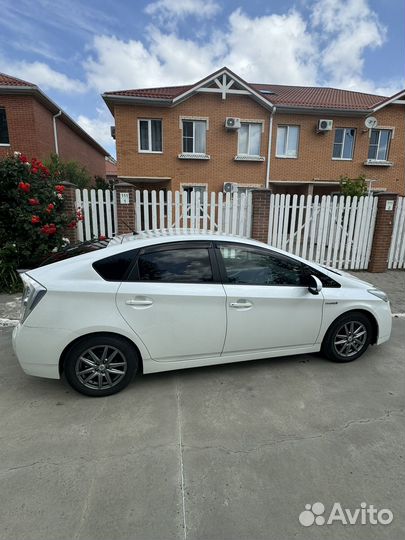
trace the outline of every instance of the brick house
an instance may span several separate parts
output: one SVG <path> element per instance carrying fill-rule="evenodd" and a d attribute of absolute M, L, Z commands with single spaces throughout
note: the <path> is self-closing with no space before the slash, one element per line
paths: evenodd
<path fill-rule="evenodd" d="M 364 175 L 373 189 L 405 193 L 404 165 L 405 123 L 403 91 L 390 98 L 357 92 L 326 88 L 247 83 L 227 68 L 223 68 L 193 85 L 105 92 L 102 96 L 114 117 L 119 179 L 132 183 L 142 189 L 240 191 L 255 187 L 270 187 L 275 193 L 326 194 L 338 191 L 340 175 L 347 175 L 352 178 Z"/>
<path fill-rule="evenodd" d="M 0 158 L 17 151 L 42 159 L 49 158 L 51 153 L 57 153 L 62 160 L 75 160 L 85 167 L 91 175 L 105 177 L 105 158 L 109 154 L 103 148 L 34 84 L 0 73 Z"/>

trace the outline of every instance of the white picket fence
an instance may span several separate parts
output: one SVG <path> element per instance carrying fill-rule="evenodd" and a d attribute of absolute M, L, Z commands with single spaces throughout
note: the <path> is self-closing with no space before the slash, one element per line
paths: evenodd
<path fill-rule="evenodd" d="M 268 243 L 273 246 L 321 264 L 343 269 L 367 269 L 370 256 L 377 208 L 377 199 L 372 197 L 355 197 L 323 196 L 320 200 L 319 196 L 277 195 L 271 195 L 270 206 Z"/>
<path fill-rule="evenodd" d="M 388 265 L 388 269 L 400 269 L 405 268 L 405 197 L 398 197 L 397 206 L 394 219 L 392 240 L 389 254 Z"/>
<path fill-rule="evenodd" d="M 77 236 L 79 241 L 89 240 L 102 236 L 111 237 L 115 235 L 117 228 L 116 197 L 115 191 L 106 190 L 84 189 L 76 189 L 76 208 L 81 209 L 83 216 L 83 221 L 79 221 L 77 228 Z"/>
<path fill-rule="evenodd" d="M 227 233 L 248 237 L 251 235 L 252 210 L 252 198 L 251 193 L 245 194 L 238 194 L 207 192 L 201 193 L 197 191 L 189 193 L 176 191 L 141 191 L 137 190 L 135 198 L 135 213 L 136 231 L 160 229 L 188 229 L 203 230 Z"/>

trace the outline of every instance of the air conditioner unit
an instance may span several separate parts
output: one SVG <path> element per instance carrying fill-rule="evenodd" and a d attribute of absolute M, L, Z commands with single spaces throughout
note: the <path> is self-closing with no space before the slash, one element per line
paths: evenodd
<path fill-rule="evenodd" d="M 116 130 L 115 126 L 110 126 L 110 133 L 112 138 L 115 139 L 116 137 Z"/>
<path fill-rule="evenodd" d="M 318 122 L 317 132 L 322 132 L 331 131 L 333 127 L 333 120 L 327 119 L 320 119 Z"/>
<path fill-rule="evenodd" d="M 223 186 L 223 191 L 226 193 L 236 193 L 238 189 L 238 184 L 233 182 L 225 182 Z"/>
<path fill-rule="evenodd" d="M 240 128 L 241 127 L 241 123 L 240 118 L 230 117 L 226 117 L 225 123 L 225 127 L 229 130 L 235 130 Z"/>

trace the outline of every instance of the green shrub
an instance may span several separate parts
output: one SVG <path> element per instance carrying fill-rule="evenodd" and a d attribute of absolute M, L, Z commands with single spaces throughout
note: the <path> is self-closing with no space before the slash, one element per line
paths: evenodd
<path fill-rule="evenodd" d="M 45 166 L 49 169 L 51 177 L 58 178 L 76 185 L 80 190 L 90 186 L 92 178 L 86 168 L 82 166 L 77 162 L 72 160 L 64 162 L 60 160 L 59 156 L 52 153 L 50 159 L 45 161 Z"/>
<path fill-rule="evenodd" d="M 59 183 L 63 180 L 60 174 L 51 174 L 50 170 L 35 158 L 30 161 L 23 155 L 16 152 L 13 157 L 8 157 L 0 161 L 0 291 L 6 291 L 10 292 L 19 288 L 20 281 L 16 269 L 32 268 L 39 264 L 51 251 L 61 249 L 66 243 L 64 232 L 68 229 L 76 228 L 78 219 L 82 219 L 80 213 L 76 214 L 67 213 L 64 209 L 64 186 Z"/>
<path fill-rule="evenodd" d="M 347 176 L 340 176 L 340 185 L 341 191 L 344 196 L 352 196 L 350 197 L 358 196 L 356 197 L 367 195 L 367 184 L 364 176 L 361 175 L 357 178 L 351 179 Z"/>

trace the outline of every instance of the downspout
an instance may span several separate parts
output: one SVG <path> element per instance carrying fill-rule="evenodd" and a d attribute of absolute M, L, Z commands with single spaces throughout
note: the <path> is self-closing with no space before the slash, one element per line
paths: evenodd
<path fill-rule="evenodd" d="M 59 110 L 59 112 L 53 116 L 53 125 L 54 137 L 55 151 L 56 155 L 59 155 L 58 140 L 56 122 L 56 118 L 57 118 L 62 115 L 62 110 Z"/>
<path fill-rule="evenodd" d="M 270 163 L 271 157 L 272 137 L 273 117 L 276 111 L 276 107 L 274 106 L 270 116 L 269 125 L 268 147 L 267 163 L 266 176 L 265 186 L 267 190 L 269 188 L 270 174 Z"/>

